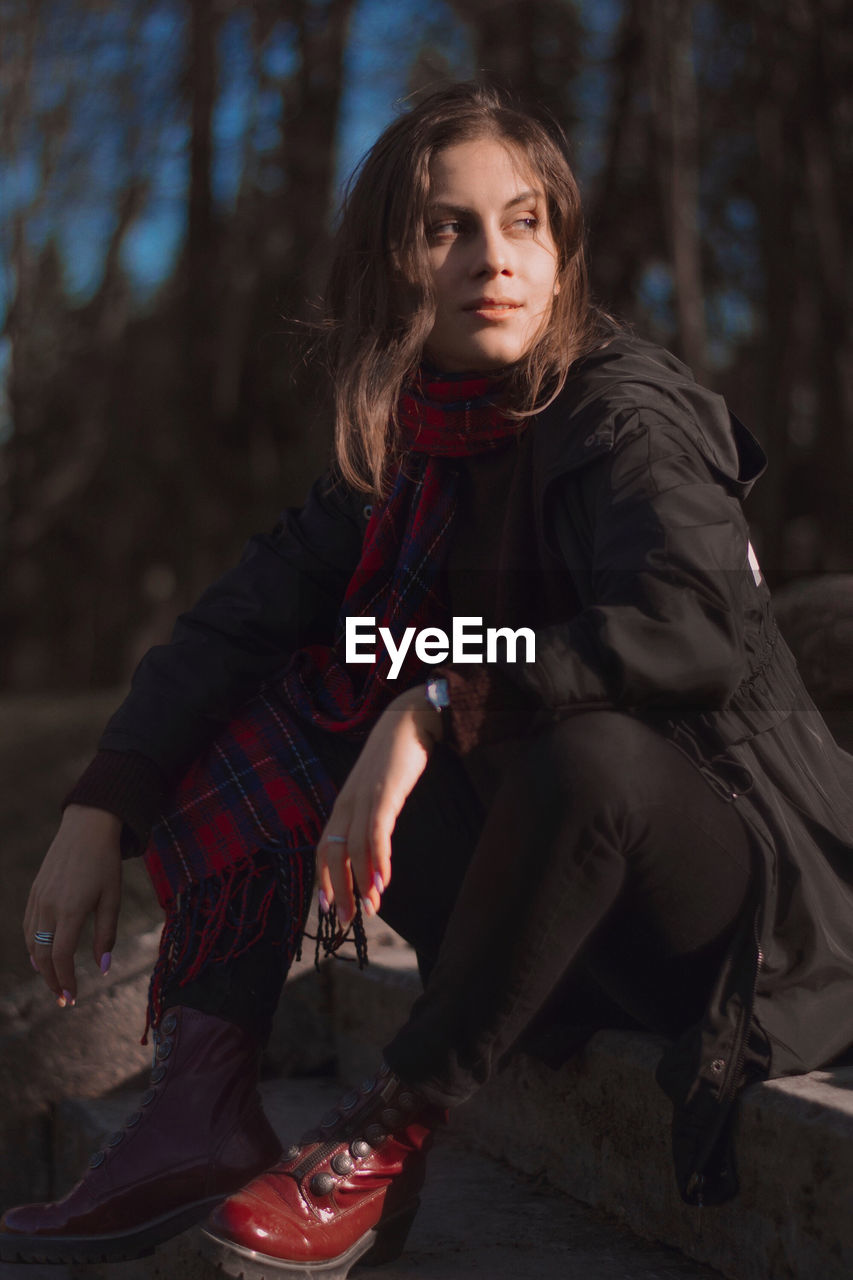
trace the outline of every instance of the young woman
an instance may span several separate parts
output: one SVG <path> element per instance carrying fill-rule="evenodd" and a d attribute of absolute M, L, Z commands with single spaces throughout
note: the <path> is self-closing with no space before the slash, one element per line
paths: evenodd
<path fill-rule="evenodd" d="M 347 200 L 327 296 L 337 417 L 335 461 L 300 511 L 291 511 L 178 622 L 172 642 L 149 653 L 77 788 L 32 890 L 23 929 L 34 962 L 62 1004 L 75 998 L 73 955 L 83 920 L 94 912 L 96 959 L 108 964 L 119 898 L 120 856 L 143 849 L 168 920 L 150 997 L 157 1063 L 141 1106 L 63 1201 L 7 1211 L 0 1240 L 4 1259 L 133 1257 L 212 1211 L 206 1235 L 225 1268 L 243 1275 L 344 1277 L 356 1260 L 383 1261 L 399 1252 L 417 1206 L 427 1149 L 448 1108 L 467 1099 L 517 1046 L 576 1042 L 595 1025 L 640 1025 L 673 1037 L 658 1076 L 673 1101 L 675 1176 L 688 1203 L 715 1203 L 735 1194 L 731 1105 L 747 1081 L 823 1065 L 853 1040 L 853 761 L 836 747 L 804 689 L 776 624 L 739 504 L 764 465 L 753 437 L 669 354 L 618 330 L 589 304 L 580 205 L 561 134 L 491 91 L 465 84 L 431 97 L 387 129 L 369 154 Z M 363 951 L 362 914 L 380 913 L 416 947 L 425 988 L 372 1078 L 282 1154 L 261 1110 L 255 1085 L 258 1056 L 288 966 L 305 927 L 315 861 L 327 946 L 334 949 L 350 926 Z M 464 617 L 505 632 L 490 653 L 443 643 Z"/>

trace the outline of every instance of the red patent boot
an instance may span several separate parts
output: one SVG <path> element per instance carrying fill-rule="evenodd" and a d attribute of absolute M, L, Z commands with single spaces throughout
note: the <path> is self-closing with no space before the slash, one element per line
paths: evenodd
<path fill-rule="evenodd" d="M 225 1273 L 251 1280 L 270 1280 L 280 1277 L 344 1280 L 355 1263 L 378 1264 L 399 1256 L 418 1206 L 425 1173 L 425 1156 L 433 1141 L 433 1129 L 446 1122 L 446 1112 L 434 1107 L 398 1079 L 384 1063 L 377 1077 L 346 1096 L 319 1125 L 286 1151 L 280 1163 L 219 1206 L 204 1229 L 205 1252 L 216 1260 Z"/>
<path fill-rule="evenodd" d="M 56 1203 L 30 1204 L 8 1210 L 0 1223 L 0 1259 L 7 1261 L 70 1263 L 130 1259 L 153 1253 L 155 1247 L 205 1217 L 217 1203 L 276 1161 L 282 1149 L 262 1110 L 257 1081 L 261 1045 L 258 1039 L 233 1023 L 186 1007 L 169 1009 L 160 1024 L 151 1086 L 128 1121 L 91 1159 L 88 1172 L 64 1198 Z"/>

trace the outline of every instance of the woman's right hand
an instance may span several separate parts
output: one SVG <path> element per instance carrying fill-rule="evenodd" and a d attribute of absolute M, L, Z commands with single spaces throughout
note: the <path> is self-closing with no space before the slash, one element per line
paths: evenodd
<path fill-rule="evenodd" d="M 79 805 L 68 805 L 57 833 L 33 882 L 24 916 L 23 927 L 26 945 L 33 963 L 62 1006 L 75 1002 L 77 993 L 74 958 L 82 928 L 88 915 L 94 914 L 93 950 L 96 964 L 105 972 L 115 943 L 121 891 L 121 819 L 103 810 Z M 36 944 L 34 936 L 38 930 L 55 934 L 52 946 Z"/>

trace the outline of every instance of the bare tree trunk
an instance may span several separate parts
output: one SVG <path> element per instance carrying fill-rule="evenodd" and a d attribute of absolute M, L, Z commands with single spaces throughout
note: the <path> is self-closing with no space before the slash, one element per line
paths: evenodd
<path fill-rule="evenodd" d="M 836 51 L 844 48 L 843 20 L 835 4 L 821 0 L 810 6 L 792 5 L 791 20 L 797 44 L 804 50 L 801 66 L 803 86 L 796 118 L 800 128 L 810 257 L 810 280 L 817 314 L 816 373 L 819 430 L 817 436 L 820 502 L 815 511 L 820 529 L 823 561 L 830 569 L 850 567 L 850 549 L 843 546 L 849 525 L 850 491 L 853 480 L 853 309 L 849 289 L 853 259 L 850 199 L 850 168 L 840 142 L 846 130 L 846 121 L 836 130 L 830 94 L 850 72 L 849 53 L 846 65 Z"/>
<path fill-rule="evenodd" d="M 15 291 L 8 305 L 5 329 L 11 343 L 7 382 L 8 409 L 14 426 L 11 438 L 4 444 L 0 550 L 0 567 L 5 590 L 0 595 L 0 624 L 3 639 L 0 675 L 14 681 L 21 648 L 18 641 L 35 594 L 19 552 L 26 537 L 27 516 L 38 464 L 38 451 L 36 447 L 37 416 L 29 392 L 37 376 L 38 363 L 34 349 L 32 316 L 35 296 L 34 263 L 26 242 L 26 210 L 19 204 L 2 230 L 8 242 L 9 263 L 14 267 Z M 37 1 L 27 9 L 21 8 L 3 14 L 0 41 L 6 84 L 0 130 L 3 154 L 13 160 L 17 157 L 30 108 L 33 57 L 38 29 L 42 19 L 42 5 Z"/>
<path fill-rule="evenodd" d="M 217 44 L 222 8 L 208 0 L 188 0 L 187 83 L 190 113 L 189 186 L 185 264 L 184 398 L 181 466 L 186 477 L 195 476 L 195 482 L 185 480 L 181 512 L 175 512 L 175 520 L 183 525 L 179 541 L 181 560 L 179 579 L 187 598 L 193 598 L 211 577 L 230 523 L 223 497 L 223 460 L 217 439 L 220 430 L 214 414 L 214 398 L 220 288 L 217 258 L 217 239 L 212 187 L 213 144 L 212 125 L 218 82 Z"/>
<path fill-rule="evenodd" d="M 582 26 L 578 4 L 573 0 L 451 0 L 451 7 L 470 26 L 478 67 L 487 79 L 509 88 L 527 102 L 543 105 L 552 111 L 567 129 L 574 123 L 573 82 L 581 64 Z"/>
<path fill-rule="evenodd" d="M 337 149 L 336 144 L 343 84 L 344 58 L 354 0 L 299 0 L 297 23 L 301 64 L 285 104 L 285 117 L 283 122 L 285 187 L 293 238 L 290 267 L 290 303 L 296 314 L 304 314 L 306 302 L 317 297 L 327 262 Z"/>
<path fill-rule="evenodd" d="M 699 210 L 699 133 L 697 93 L 693 60 L 693 0 L 649 0 L 650 23 L 648 68 L 660 181 L 674 278 L 676 309 L 680 342 L 685 359 L 701 381 L 706 375 L 706 333 Z"/>
<path fill-rule="evenodd" d="M 625 0 L 611 62 L 613 83 L 603 147 L 604 159 L 590 197 L 585 201 L 591 233 L 591 276 L 606 306 L 623 315 L 631 315 L 635 301 L 638 279 L 644 265 L 663 238 L 658 201 L 645 189 L 641 200 L 632 188 L 634 174 L 648 171 L 649 158 L 649 122 L 636 101 L 646 82 L 645 0 Z M 632 217 L 625 218 L 625 208 L 631 206 Z"/>
<path fill-rule="evenodd" d="M 207 0 L 190 0 L 189 49 L 189 76 L 191 127 L 190 150 L 190 176 L 186 256 L 188 373 L 191 381 L 190 412 L 195 444 L 202 442 L 212 426 L 212 376 L 215 353 L 216 240 L 212 188 L 212 121 L 217 85 L 216 41 L 219 27 L 216 7 Z"/>
<path fill-rule="evenodd" d="M 282 224 L 287 226 L 288 238 L 274 237 L 283 248 L 270 264 L 270 276 L 277 286 L 276 311 L 288 319 L 318 319 L 317 307 L 328 266 L 334 210 L 338 131 L 344 79 L 344 63 L 354 0 L 294 0 L 293 18 L 298 36 L 299 65 L 283 99 L 282 148 L 283 191 Z M 288 473 L 305 479 L 315 473 L 327 455 L 331 429 L 329 400 L 318 392 L 317 382 L 296 356 L 294 338 L 290 342 L 291 363 L 279 380 L 280 394 L 279 412 L 292 424 L 288 447 Z"/>
<path fill-rule="evenodd" d="M 464 21 L 470 24 L 476 47 L 477 64 L 487 77 L 526 95 L 530 93 L 537 79 L 537 71 L 531 36 L 539 20 L 540 0 L 529 0 L 525 4 L 510 0 L 452 0 L 452 6 Z"/>
<path fill-rule="evenodd" d="M 787 482 L 790 450 L 789 424 L 795 365 L 795 330 L 792 322 L 795 313 L 803 320 L 797 256 L 793 254 L 794 238 L 793 194 L 788 190 L 786 158 L 787 146 L 783 103 L 788 100 L 794 87 L 791 68 L 782 57 L 768 57 L 764 44 L 767 34 L 759 18 L 756 23 L 755 79 L 760 85 L 760 98 L 755 114 L 758 151 L 757 203 L 764 286 L 765 333 L 761 348 L 760 382 L 761 435 L 773 464 L 762 481 L 759 506 L 764 537 L 763 560 L 771 572 L 782 565 Z M 763 70 L 765 58 L 773 65 L 765 80 Z"/>

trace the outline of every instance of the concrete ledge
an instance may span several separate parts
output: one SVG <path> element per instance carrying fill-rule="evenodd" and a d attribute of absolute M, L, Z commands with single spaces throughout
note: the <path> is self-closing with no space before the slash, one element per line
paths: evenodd
<path fill-rule="evenodd" d="M 521 1054 L 504 1073 L 453 1115 L 452 1129 L 480 1149 L 527 1173 L 544 1175 L 548 1181 L 583 1202 L 604 1210 L 645 1238 L 666 1243 L 738 1280 L 848 1280 L 853 1273 L 853 1225 L 849 1207 L 853 1182 L 853 1068 L 849 1067 L 754 1086 L 744 1095 L 737 1146 L 742 1193 L 731 1204 L 700 1212 L 683 1204 L 675 1187 L 669 1148 L 670 1105 L 653 1078 L 663 1041 L 655 1037 L 614 1031 L 597 1033 L 583 1052 L 556 1073 Z M 333 968 L 335 1032 L 341 1079 L 355 1080 L 375 1069 L 379 1050 L 403 1020 L 420 987 L 413 961 L 387 970 L 375 964 L 361 972 L 347 965 Z"/>
<path fill-rule="evenodd" d="M 94 1098 L 127 1083 L 150 1062 L 151 1048 L 140 1045 L 150 973 L 157 953 L 159 930 L 131 938 L 116 948 L 112 970 L 106 977 L 80 966 L 78 1006 L 60 1013 L 40 977 L 36 976 L 0 1001 L 0 1098 L 15 1100 L 0 1113 L 0 1182 L 7 1202 L 52 1195 L 51 1110 L 63 1097 Z"/>
<path fill-rule="evenodd" d="M 144 1025 L 149 978 L 158 952 L 160 929 L 124 939 L 116 949 L 110 973 L 105 977 L 80 964 L 77 1007 L 60 1011 L 39 977 L 34 977 L 0 1000 L 0 1095 L 6 1102 L 0 1113 L 0 1182 L 4 1204 L 48 1199 L 67 1187 L 91 1150 L 86 1130 L 73 1141 L 68 1136 L 76 1128 L 63 1123 L 64 1100 L 104 1099 L 129 1085 L 150 1066 L 152 1047 L 139 1044 Z M 330 1009 L 331 989 L 322 971 L 315 971 L 312 955 L 295 965 L 278 1013 L 264 1064 L 267 1074 L 283 1076 L 332 1073 L 335 1052 Z"/>
<path fill-rule="evenodd" d="M 670 1250 L 649 1244 L 560 1193 L 470 1149 L 452 1134 L 444 1134 L 433 1152 L 421 1207 L 403 1256 L 395 1262 L 356 1273 L 368 1280 L 409 1280 L 410 1276 L 431 1280 L 563 1280 L 664 1280 L 719 1280 L 719 1274 Z M 73 1268 L 9 1268 L 18 1280 L 222 1280 L 221 1272 L 199 1254 L 199 1235 L 193 1230 L 159 1247 L 155 1256 L 131 1262 Z M 328 1078 L 273 1080 L 262 1086 L 267 1113 L 284 1143 L 309 1126 L 342 1095 L 339 1084 Z M 70 1103 L 64 1110 L 64 1122 L 77 1133 L 85 1132 L 92 1147 L 119 1120 L 118 1109 L 131 1110 L 135 1104 L 134 1094 L 128 1090 L 118 1098 Z M 7 1273 L 0 1263 L 0 1278 Z"/>
<path fill-rule="evenodd" d="M 730 1205 L 700 1213 L 682 1204 L 675 1188 L 669 1152 L 669 1105 L 652 1078 L 662 1043 L 656 1037 L 603 1031 L 572 1061 L 556 1073 L 521 1054 L 503 1074 L 453 1115 L 449 1140 L 484 1152 L 607 1214 L 642 1237 L 671 1246 L 737 1280 L 848 1280 L 853 1273 L 853 1224 L 848 1209 L 853 1178 L 853 1066 L 756 1086 L 744 1096 L 738 1144 L 741 1195 Z M 7 1147 L 3 1197 L 8 1203 L 66 1190 L 106 1131 L 119 1127 L 130 1106 L 126 1089 L 147 1064 L 148 1050 L 137 1045 L 151 947 L 157 938 L 146 940 L 137 953 L 142 972 L 132 977 L 127 966 L 116 990 L 95 988 L 72 1016 L 57 1017 L 50 1005 L 6 1010 L 4 1071 L 17 1068 L 13 1082 L 28 1111 L 4 1118 L 6 1141 L 14 1131 L 30 1135 L 27 1151 Z M 390 964 L 373 963 L 363 971 L 345 962 L 328 962 L 318 974 L 307 957 L 288 983 L 274 1033 L 270 1063 L 277 1075 L 283 1065 L 317 1076 L 337 1057 L 339 1080 L 353 1082 L 374 1072 L 382 1046 L 404 1020 L 420 986 L 410 950 L 393 946 L 372 951 Z M 190 1239 L 182 1237 L 159 1250 L 156 1260 L 109 1270 L 109 1280 L 139 1280 L 145 1276 L 208 1280 Z M 265 1085 L 271 1117 L 286 1135 L 316 1120 L 316 1100 L 300 1115 L 300 1081 Z M 45 1040 L 54 1056 L 65 1049 L 69 1072 L 58 1082 L 42 1063 Z M 339 1093 L 336 1083 L 312 1079 L 307 1085 Z M 52 1184 L 41 1194 L 38 1177 Z M 10 1046 L 24 1059 L 13 1063 Z"/>

